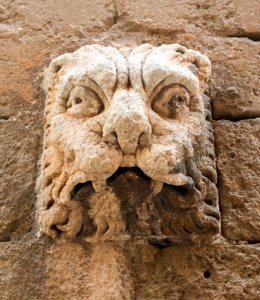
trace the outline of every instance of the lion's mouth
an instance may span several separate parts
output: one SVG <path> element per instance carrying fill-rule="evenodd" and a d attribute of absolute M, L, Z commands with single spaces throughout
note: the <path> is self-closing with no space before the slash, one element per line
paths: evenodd
<path fill-rule="evenodd" d="M 112 176 L 107 179 L 107 189 L 103 192 L 96 192 L 91 182 L 80 183 L 75 186 L 71 193 L 71 199 L 79 201 L 84 209 L 84 223 L 82 232 L 86 236 L 90 236 L 95 235 L 98 227 L 95 223 L 95 214 L 100 215 L 104 213 L 102 217 L 105 220 L 114 218 L 113 214 L 115 209 L 114 203 L 116 202 L 119 207 L 120 214 L 122 217 L 122 222 L 126 225 L 125 232 L 131 235 L 159 235 L 162 233 L 167 234 L 166 229 L 165 233 L 159 224 L 163 218 L 168 219 L 171 215 L 165 217 L 165 214 L 171 214 L 174 210 L 179 211 L 194 207 L 194 191 L 183 186 L 173 186 L 163 183 L 156 183 L 142 172 L 138 167 L 120 167 Z M 108 225 L 100 232 L 105 235 L 111 225 Z M 93 206 L 100 202 L 98 211 L 94 212 Z M 111 202 L 107 206 L 105 202 Z M 163 226 L 172 226 L 168 224 Z M 117 220 L 112 221 L 117 223 Z M 111 197 L 114 199 L 112 202 Z"/>
<path fill-rule="evenodd" d="M 152 186 L 152 179 L 145 175 L 142 170 L 137 167 L 119 167 L 115 173 L 107 179 L 107 188 L 113 190 L 120 198 L 129 200 L 129 204 L 136 204 L 139 198 L 144 198 L 151 192 Z M 96 192 L 91 182 L 89 181 L 84 183 L 80 183 L 75 186 L 71 193 L 71 198 L 79 201 L 83 201 L 91 195 Z"/>
<path fill-rule="evenodd" d="M 180 186 L 169 185 L 165 183 L 161 182 L 156 182 L 151 178 L 144 173 L 140 168 L 136 167 L 119 167 L 115 173 L 106 180 L 107 188 L 112 189 L 120 198 L 129 199 L 128 203 L 133 203 L 140 202 L 136 199 L 148 197 L 147 196 L 152 193 L 155 196 L 161 192 L 166 189 L 173 189 L 179 192 L 183 196 L 191 192 L 194 188 L 186 185 Z M 79 183 L 75 186 L 71 192 L 71 198 L 77 200 L 82 201 L 87 198 L 92 194 L 96 192 L 95 189 L 90 181 L 83 183 Z"/>

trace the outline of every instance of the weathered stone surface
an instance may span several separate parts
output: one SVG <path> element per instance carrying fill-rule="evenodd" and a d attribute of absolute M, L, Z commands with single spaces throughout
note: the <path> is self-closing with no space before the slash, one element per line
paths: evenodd
<path fill-rule="evenodd" d="M 0 243 L 0 276 L 1 300 L 19 299 L 23 300 L 32 299 L 42 300 L 47 299 L 76 299 L 80 300 L 91 299 L 91 300 L 102 299 L 114 300 L 118 299 L 133 299 L 134 295 L 132 273 L 128 259 L 129 255 L 127 248 L 117 245 L 97 245 L 92 247 L 88 244 L 83 242 L 61 241 L 53 243 L 46 239 L 36 239 L 32 237 L 30 240 L 17 241 L 14 243 Z"/>
<path fill-rule="evenodd" d="M 36 171 L 39 152 L 39 145 L 41 134 L 42 119 L 41 112 L 37 112 L 36 106 L 25 102 L 16 95 L 12 96 L 4 96 L 0 98 L 0 163 L 1 167 L 0 174 L 0 206 L 0 240 L 9 240 L 17 237 L 31 230 L 35 222 L 33 213 L 36 202 L 36 196 L 34 192 L 35 187 Z"/>
<path fill-rule="evenodd" d="M 224 40 L 214 39 L 212 41 L 208 40 L 205 46 L 207 48 L 206 52 L 209 56 L 212 62 L 213 66 L 212 78 L 210 84 L 210 96 L 212 101 L 213 117 L 215 119 L 222 119 L 220 118 L 235 120 L 246 118 L 251 118 L 260 117 L 260 105 L 259 86 L 260 70 L 258 66 L 259 64 L 260 52 L 260 43 L 256 43 L 245 39 L 222 39 Z"/>
<path fill-rule="evenodd" d="M 259 260 L 260 248 L 248 245 L 229 245 L 224 239 L 214 240 L 210 240 L 207 245 L 191 246 L 180 246 L 170 247 L 162 250 L 149 246 L 144 246 L 136 247 L 134 252 L 135 260 L 134 266 L 136 277 L 136 291 L 137 299 L 183 299 L 187 300 L 200 299 L 258 299 L 260 295 L 259 292 L 260 284 L 259 275 Z"/>
<path fill-rule="evenodd" d="M 78 0 L 76 4 L 68 0 L 61 0 L 53 1 L 49 0 L 36 2 L 32 0 L 24 1 L 17 0 L 13 1 L 1 1 L 0 15 L 0 19 L 3 23 L 8 25 L 2 26 L 6 28 L 6 32 L 10 31 L 17 36 L 21 36 L 25 35 L 29 32 L 33 32 L 34 35 L 39 35 L 43 33 L 50 37 L 53 34 L 58 34 L 59 31 L 62 36 L 67 35 L 75 35 L 82 38 L 87 34 L 101 31 L 107 29 L 114 24 L 114 19 L 115 11 L 113 1 L 109 0 L 99 0 L 95 1 L 95 5 L 90 1 Z"/>
<path fill-rule="evenodd" d="M 259 41 L 260 35 L 260 25 L 258 20 L 260 12 L 260 2 L 257 0 L 249 1 L 237 0 L 233 0 L 233 3 L 236 9 L 236 11 L 234 15 L 235 23 L 238 27 L 237 35 L 240 36 L 248 36 L 248 37 Z"/>
<path fill-rule="evenodd" d="M 32 85 L 35 78 L 43 71 L 43 67 L 51 58 L 70 49 L 75 49 L 76 45 L 83 45 L 90 41 L 89 37 L 93 38 L 97 33 L 101 33 L 111 27 L 114 23 L 115 10 L 113 2 L 109 0 L 99 1 L 95 1 L 95 5 L 89 1 L 83 1 L 79 0 L 76 4 L 69 1 L 37 1 L 16 1 L 2 0 L 0 6 L 0 49 L 1 53 L 0 62 L 0 68 L 5 71 L 0 73 L 0 81 L 1 93 L 11 90 L 23 98 L 28 101 L 35 101 Z"/>
<path fill-rule="evenodd" d="M 132 258 L 129 252 L 129 245 L 123 242 L 122 245 L 109 243 L 99 243 L 93 246 L 92 250 L 92 254 L 89 265 L 89 270 L 88 274 L 89 278 L 88 286 L 90 295 L 89 299 L 93 300 L 98 299 L 106 299 L 110 300 L 117 299 L 134 299 L 136 295 L 135 290 L 135 280 L 133 276 L 133 271 Z"/>
<path fill-rule="evenodd" d="M 44 295 L 49 299 L 89 299 L 90 294 L 88 285 L 89 283 L 89 273 L 90 247 L 82 245 L 78 243 L 69 242 L 61 242 L 57 243 L 53 243 L 48 249 L 44 258 L 44 265 L 43 267 L 45 271 L 44 284 L 44 292 L 41 299 L 44 299 Z"/>
<path fill-rule="evenodd" d="M 126 26 L 130 26 L 131 29 L 146 29 L 153 32 L 184 33 L 191 33 L 196 34 L 200 33 L 227 36 L 239 34 L 243 35 L 248 33 L 254 36 L 260 33 L 260 27 L 257 20 L 260 10 L 260 6 L 259 1 L 255 0 L 247 3 L 240 0 L 210 1 L 205 0 L 201 1 L 190 0 L 180 1 L 165 0 L 161 1 L 152 0 L 139 1 L 123 0 L 119 0 L 117 5 L 118 9 L 118 15 L 126 22 Z"/>
<path fill-rule="evenodd" d="M 29 241 L 16 241 L 16 243 L 9 242 L 9 243 L 0 242 L 0 284 L 1 294 L 0 296 L 1 300 L 8 300 L 19 299 L 23 300 L 32 299 L 51 299 L 45 296 L 45 260 L 48 247 L 48 243 L 41 240 L 36 240 L 33 238 Z"/>
<path fill-rule="evenodd" d="M 255 245 L 237 245 L 228 243 L 221 237 L 213 239 L 205 239 L 203 245 L 187 245 L 169 247 L 164 249 L 144 244 L 138 245 L 128 244 L 121 246 L 108 244 L 98 245 L 96 249 L 92 249 L 88 244 L 62 241 L 50 244 L 45 240 L 35 240 L 0 244 L 0 277 L 1 299 L 5 300 L 14 299 L 58 299 L 107 299 L 111 300 L 130 299 L 235 299 L 259 299 L 259 248 Z M 132 279 L 136 282 L 132 285 Z"/>
<path fill-rule="evenodd" d="M 101 239 L 121 239 L 142 237 L 188 239 L 191 233 L 217 232 L 219 228 L 218 200 L 214 159 L 213 138 L 206 118 L 210 117 L 207 97 L 203 96 L 211 70 L 210 60 L 199 52 L 174 44 L 154 47 L 148 43 L 132 49 L 118 49 L 97 45 L 85 46 L 72 53 L 63 54 L 52 61 L 46 74 L 46 115 L 44 153 L 42 165 L 42 185 L 40 204 L 42 208 L 41 221 L 43 232 L 54 237 L 61 233 L 67 237 L 75 237 L 81 231 L 91 237 Z M 144 176 L 148 178 L 147 193 L 140 197 L 122 196 L 122 189 L 128 189 L 129 182 L 136 180 L 140 185 Z M 84 184 L 86 192 L 81 205 L 77 198 L 77 194 Z M 119 191 L 116 187 L 123 177 L 126 179 Z M 85 219 L 89 220 L 85 226 L 89 232 L 81 230 Z M 133 173 L 131 168 L 136 168 L 143 176 Z M 84 215 L 83 206 L 87 207 Z"/>
<path fill-rule="evenodd" d="M 84 45 L 100 44 L 117 48 L 138 46 L 144 43 L 155 45 L 178 43 L 206 54 L 212 62 L 212 73 L 208 93 L 212 101 L 214 119 L 223 118 L 237 120 L 259 116 L 259 42 L 259 21 L 259 1 L 226 0 L 222 1 L 164 1 L 87 0 L 65 1 L 0 0 L 0 117 L 0 199 L 0 298 L 5 300 L 14 299 L 130 299 L 259 299 L 259 242 L 259 188 L 257 182 L 259 159 L 259 134 L 257 130 L 257 120 L 232 123 L 219 121 L 215 125 L 219 165 L 222 217 L 222 233 L 228 240 L 209 237 L 204 240 L 196 240 L 194 246 L 183 243 L 172 246 L 169 240 L 150 240 L 151 245 L 144 245 L 137 241 L 109 241 L 96 245 L 81 238 L 71 241 L 36 241 L 33 235 L 39 229 L 35 212 L 36 198 L 34 194 L 37 154 L 42 129 L 39 78 L 52 59 L 63 53 L 74 51 Z M 136 171 L 118 173 L 108 184 L 131 209 L 131 201 L 138 201 L 149 189 L 149 182 Z M 77 200 L 83 204 L 85 212 L 89 209 L 81 199 L 90 191 L 87 186 L 77 191 Z M 80 237 L 89 235 L 92 229 L 86 217 Z M 128 188 L 120 188 L 128 182 Z M 236 142 L 238 135 L 241 141 Z"/>
<path fill-rule="evenodd" d="M 238 240 L 259 241 L 260 237 L 260 160 L 259 156 L 260 150 L 260 118 L 253 120 L 246 120 L 238 122 L 224 121 L 219 121 L 215 122 L 214 129 L 217 160 L 217 165 L 219 173 L 219 180 L 218 184 L 220 196 L 220 200 L 222 223 L 222 229 L 224 236 L 228 239 Z"/>

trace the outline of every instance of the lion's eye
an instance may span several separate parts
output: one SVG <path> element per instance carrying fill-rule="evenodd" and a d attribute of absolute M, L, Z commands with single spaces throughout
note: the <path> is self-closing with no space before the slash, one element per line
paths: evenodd
<path fill-rule="evenodd" d="M 176 118 L 180 117 L 188 111 L 189 103 L 189 94 L 185 88 L 181 86 L 176 85 L 172 85 L 167 87 L 166 87 L 159 92 L 153 100 L 152 103 L 152 109 L 160 115 L 164 117 L 171 118 Z"/>
<path fill-rule="evenodd" d="M 88 117 L 92 117 L 102 112 L 104 108 L 102 101 L 98 95 L 92 89 L 82 86 L 77 86 L 71 91 L 69 99 L 67 103 L 67 111 L 81 116 Z"/>

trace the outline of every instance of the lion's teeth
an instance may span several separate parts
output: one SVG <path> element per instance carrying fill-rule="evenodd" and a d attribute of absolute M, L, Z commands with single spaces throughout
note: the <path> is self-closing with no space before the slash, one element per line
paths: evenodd
<path fill-rule="evenodd" d="M 153 181 L 152 184 L 152 193 L 154 196 L 161 192 L 163 186 L 163 182 L 157 181 Z"/>
<path fill-rule="evenodd" d="M 105 190 L 106 190 L 107 186 L 107 185 L 106 181 L 94 181 L 96 182 L 92 182 L 92 184 L 96 192 L 101 192 Z"/>

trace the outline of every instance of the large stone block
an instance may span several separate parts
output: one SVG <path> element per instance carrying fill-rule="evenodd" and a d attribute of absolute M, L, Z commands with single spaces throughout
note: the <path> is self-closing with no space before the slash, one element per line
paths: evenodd
<path fill-rule="evenodd" d="M 212 240 L 206 245 L 188 246 L 180 246 L 170 247 L 162 250 L 149 246 L 140 246 L 135 248 L 134 254 L 135 259 L 134 267 L 136 278 L 136 299 L 148 300 L 153 299 L 183 299 L 187 300 L 200 299 L 258 299 L 259 297 L 259 249 L 253 245 L 231 245 L 226 243 L 224 239 Z"/>
<path fill-rule="evenodd" d="M 224 118 L 226 119 L 237 120 L 245 118 L 252 118 L 260 116 L 259 78 L 260 74 L 258 65 L 259 59 L 260 44 L 244 39 L 213 39 L 206 43 L 205 51 L 209 56 L 212 62 L 213 68 L 212 77 L 210 85 L 210 96 L 212 100 L 213 118 L 218 119 Z"/>
<path fill-rule="evenodd" d="M 257 18 L 259 18 L 260 10 L 260 2 L 257 0 L 246 1 L 240 0 L 233 0 L 234 5 L 236 9 L 235 19 L 239 29 L 238 33 L 238 37 L 240 32 L 240 36 L 247 35 L 250 39 L 250 37 L 255 40 L 259 40 L 260 34 L 260 28 L 259 21 L 257 21 Z"/>
<path fill-rule="evenodd" d="M 186 245 L 169 247 L 162 249 L 146 244 L 137 244 L 127 243 L 121 246 L 109 243 L 98 245 L 91 249 L 90 245 L 86 243 L 59 241 L 51 244 L 46 240 L 35 240 L 12 243 L 0 243 L 0 278 L 1 300 L 18 299 L 40 299 L 66 299 L 104 299 L 108 300 L 135 299 L 183 299 L 187 300 L 200 299 L 259 299 L 259 268 L 258 264 L 259 248 L 254 245 L 237 245 L 228 243 L 221 237 L 213 239 L 205 239 L 203 245 Z"/>
<path fill-rule="evenodd" d="M 252 1 L 248 4 L 240 0 L 226 1 L 196 1 L 192 0 L 178 1 L 165 0 L 161 1 L 152 0 L 138 1 L 132 1 L 118 0 L 118 6 L 119 16 L 125 19 L 126 25 L 133 29 L 142 28 L 154 32 L 159 32 L 184 33 L 191 32 L 194 34 L 204 33 L 225 36 L 246 34 L 248 33 L 252 35 L 259 34 L 260 30 L 259 24 L 257 24 L 257 13 L 260 9 L 259 1 Z"/>
<path fill-rule="evenodd" d="M 36 1 L 30 0 L 25 2 L 17 0 L 18 1 L 5 1 L 1 2 L 0 13 L 0 20 L 7 24 L 0 27 L 0 34 L 1 36 L 1 29 L 6 32 L 2 34 L 4 37 L 8 37 L 8 33 L 6 31 L 12 34 L 13 37 L 26 34 L 30 31 L 35 35 L 40 35 L 43 31 L 49 38 L 55 34 L 68 35 L 72 34 L 83 37 L 90 32 L 92 33 L 106 30 L 114 24 L 115 8 L 112 0 L 98 0 L 94 2 L 90 1 L 78 0 L 73 2 L 68 0 L 62 1 L 63 0 L 53 1 L 49 0 L 45 1 Z"/>
<path fill-rule="evenodd" d="M 260 241 L 260 214 L 259 210 L 260 206 L 260 162 L 259 158 L 260 148 L 260 118 L 253 120 L 247 120 L 238 122 L 222 121 L 215 122 L 215 142 L 217 157 L 217 165 L 219 173 L 219 181 L 218 185 L 219 189 L 222 221 L 222 229 L 224 236 L 228 239 L 239 240 Z"/>
<path fill-rule="evenodd" d="M 45 280 L 44 275 L 45 271 L 44 264 L 48 243 L 40 240 L 33 239 L 29 241 L 19 241 L 16 243 L 0 243 L 0 284 L 1 294 L 0 296 L 1 300 L 10 300 L 17 299 L 21 300 L 34 299 L 51 299 L 43 296 L 45 289 L 44 282 Z"/>
<path fill-rule="evenodd" d="M 0 210 L 0 239 L 5 241 L 19 236 L 31 230 L 34 222 L 34 217 L 33 212 L 36 201 L 36 197 L 34 193 L 34 189 L 38 156 L 38 151 L 41 133 L 42 117 L 36 106 L 28 103 L 15 95 L 13 96 L 2 96 L 0 99 L 1 106 L 0 113 L 0 188 L 0 201 L 1 205 Z"/>
<path fill-rule="evenodd" d="M 82 300 L 87 299 L 93 300 L 100 299 L 112 300 L 129 299 L 133 299 L 134 291 L 132 282 L 135 278 L 131 278 L 132 271 L 129 267 L 128 261 L 126 257 L 128 251 L 127 247 L 123 248 L 117 245 L 106 243 L 92 246 L 88 243 L 80 243 L 58 240 L 49 248 L 44 261 L 45 275 L 45 289 L 43 299 L 55 299 L 59 300 L 68 299 L 78 299 Z"/>

